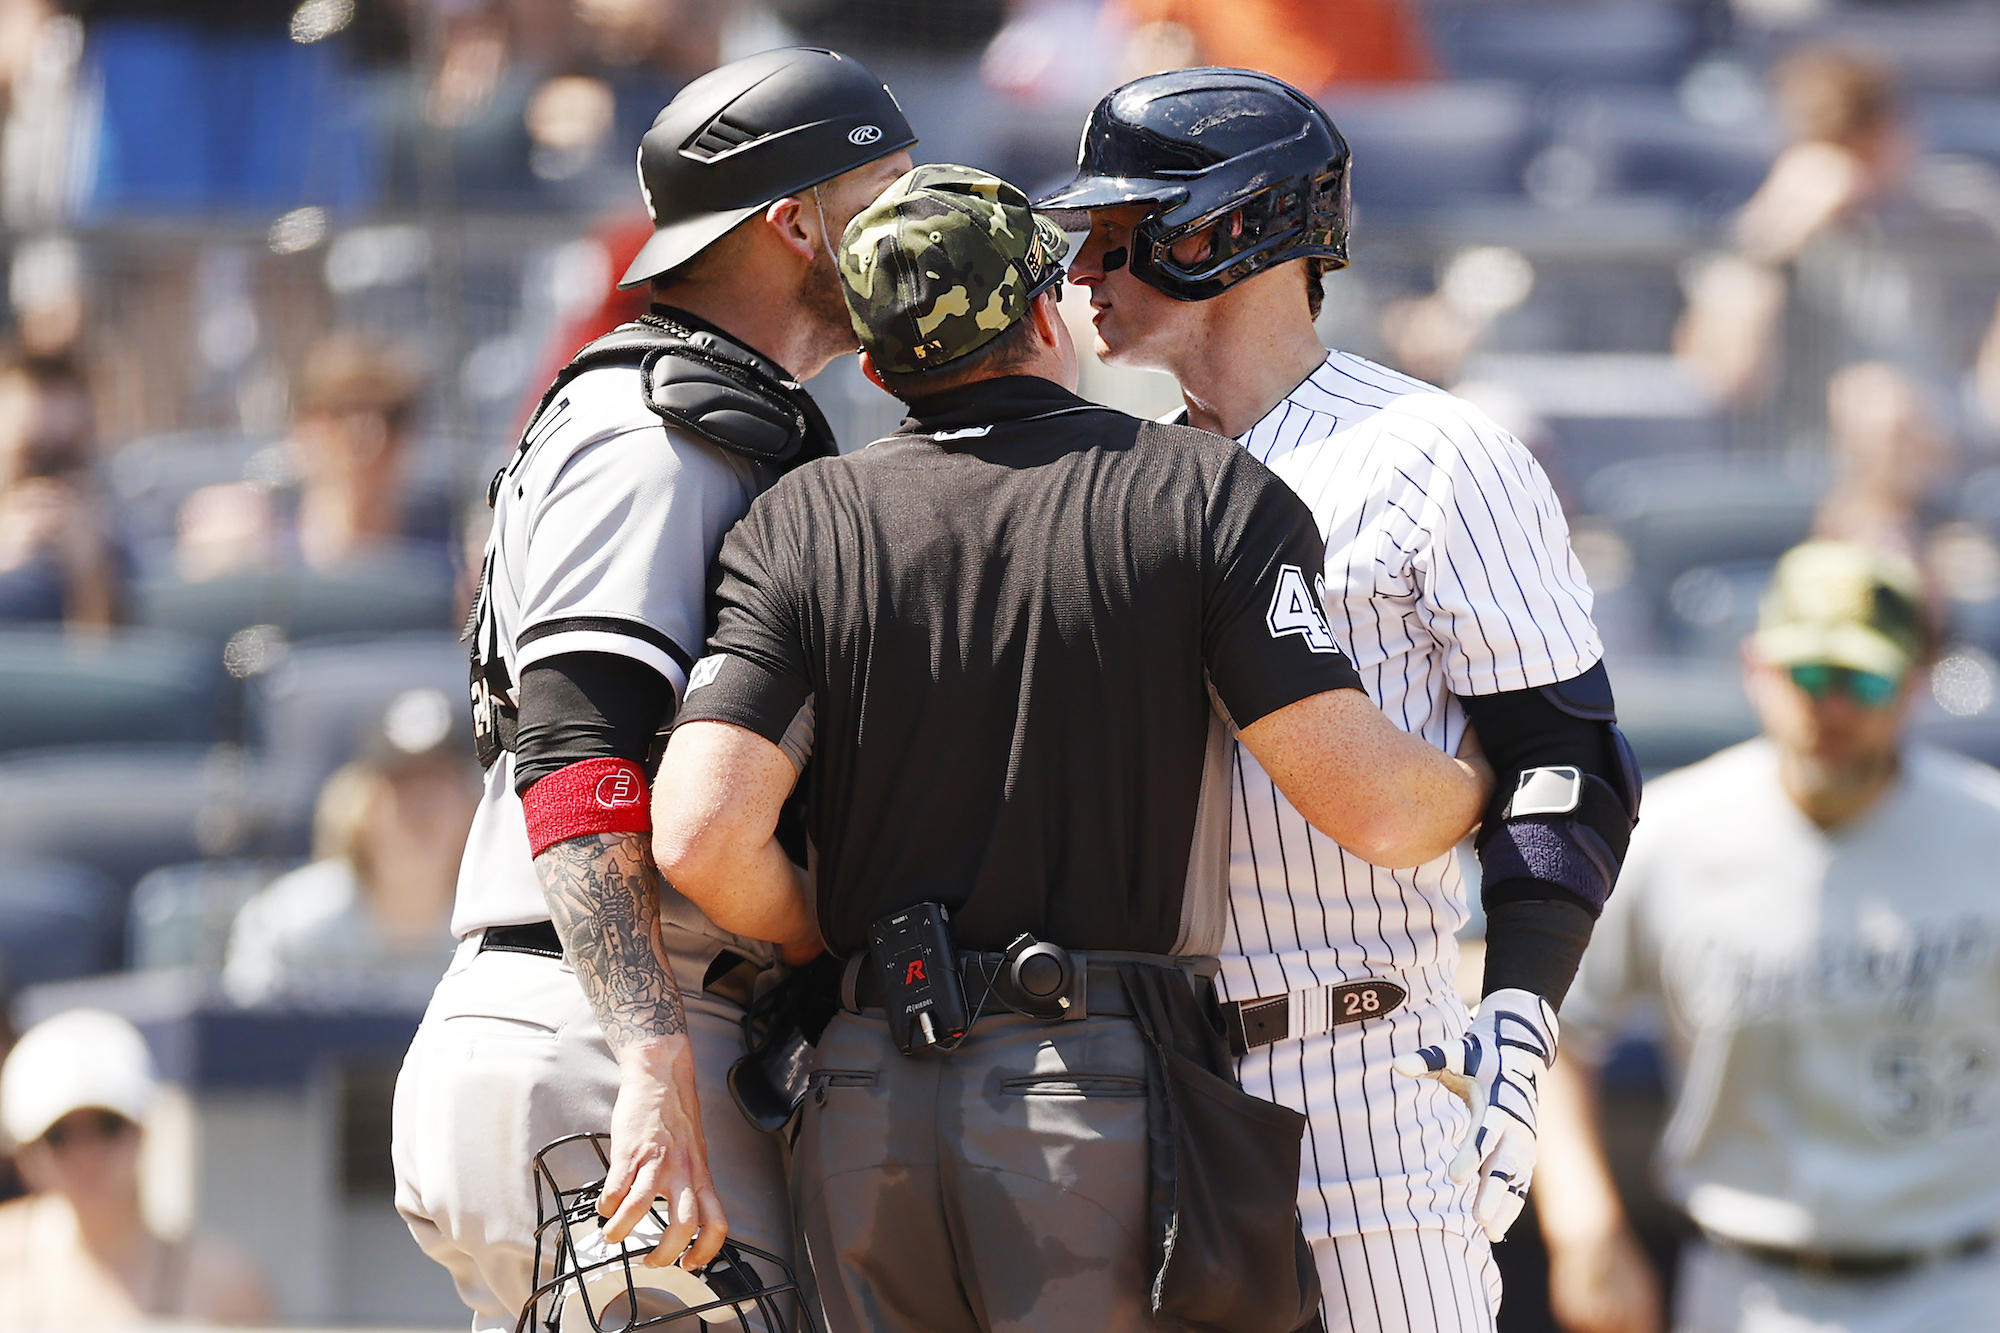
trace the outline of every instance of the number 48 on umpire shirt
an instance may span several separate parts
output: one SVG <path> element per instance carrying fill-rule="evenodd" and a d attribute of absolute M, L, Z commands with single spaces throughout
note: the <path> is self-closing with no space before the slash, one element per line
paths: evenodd
<path fill-rule="evenodd" d="M 1323 545 L 1307 508 L 1263 466 L 1224 439 L 1095 407 L 1046 379 L 1015 375 L 925 397 L 895 434 L 858 453 L 801 467 L 758 500 L 722 545 L 717 629 L 678 719 L 730 722 L 760 733 L 806 766 L 821 931 L 836 956 L 862 950 L 875 917 L 920 901 L 945 903 L 961 948 L 1000 950 L 1023 930 L 1070 948 L 1212 955 L 1222 942 L 1227 874 L 1231 732 L 1285 706 L 1360 681 L 1329 632 L 1312 578 L 1323 566 Z"/>

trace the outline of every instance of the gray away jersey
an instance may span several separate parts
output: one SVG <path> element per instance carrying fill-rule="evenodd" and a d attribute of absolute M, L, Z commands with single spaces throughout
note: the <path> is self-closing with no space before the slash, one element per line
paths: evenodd
<path fill-rule="evenodd" d="M 1306 500 L 1327 543 L 1323 596 L 1328 620 L 1374 700 L 1397 725 L 1450 753 L 1465 733 L 1465 714 L 1453 696 L 1511 691 L 1554 683 L 1586 672 L 1603 653 L 1590 617 L 1591 595 L 1552 487 L 1528 450 L 1468 402 L 1356 356 L 1337 351 L 1239 441 Z M 1384 870 L 1350 855 L 1303 820 L 1247 750 L 1236 746 L 1228 933 L 1218 982 L 1226 998 L 1243 1001 L 1369 978 L 1393 979 L 1411 998 L 1392 1015 L 1254 1051 L 1240 1066 L 1245 1088 L 1310 1114 L 1300 1206 L 1308 1237 L 1416 1226 L 1470 1230 L 1469 1192 L 1443 1174 L 1466 1116 L 1463 1104 L 1436 1083 L 1392 1075 L 1390 1058 L 1462 1032 L 1468 1015 L 1452 987 L 1457 933 L 1468 919 L 1465 885 L 1454 854 L 1410 870 Z"/>
<path fill-rule="evenodd" d="M 1776 748 L 1759 738 L 1649 784 L 1643 821 L 1565 1008 L 1563 1041 L 1587 1057 L 1602 1054 L 1630 1008 L 1649 1007 L 1659 1016 L 1677 1095 L 1658 1153 L 1667 1190 L 1706 1230 L 1747 1243 L 1851 1252 L 1893 1252 L 1946 1246 L 2000 1226 L 2000 893 L 2000 773 L 1962 756 L 1916 743 L 1905 750 L 1902 774 L 1870 812 L 1830 834 L 1811 823 L 1781 789 Z"/>
<path fill-rule="evenodd" d="M 580 374 L 532 425 L 527 448 L 513 458 L 500 485 L 486 555 L 488 574 L 485 612 L 479 628 L 515 683 L 528 664 L 570 652 L 608 652 L 636 659 L 656 670 L 678 699 L 705 636 L 707 570 L 723 536 L 767 484 L 758 466 L 679 431 L 668 430 L 641 398 L 638 368 L 613 366 Z M 452 929 L 460 938 L 488 926 L 546 920 L 549 914 L 531 859 L 521 804 L 514 790 L 512 753 L 506 753 L 491 767 L 461 865 Z"/>

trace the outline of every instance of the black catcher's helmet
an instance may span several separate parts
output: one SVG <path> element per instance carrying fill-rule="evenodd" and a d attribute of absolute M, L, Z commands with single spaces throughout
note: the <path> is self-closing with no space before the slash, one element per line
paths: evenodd
<path fill-rule="evenodd" d="M 596 1208 L 608 1167 L 608 1134 L 577 1134 L 553 1141 L 536 1154 L 533 1165 L 537 1194 L 535 1272 L 539 1281 L 517 1321 L 514 1333 L 631 1333 L 652 1328 L 668 1333 L 817 1333 L 792 1268 L 775 1256 L 738 1241 L 725 1242 L 717 1258 L 699 1275 L 676 1267 L 650 1268 L 642 1261 L 668 1225 L 655 1207 L 622 1246 L 604 1241 Z"/>
<path fill-rule="evenodd" d="M 1148 204 L 1155 207 L 1135 230 L 1129 261 L 1136 276 L 1178 300 L 1207 300 L 1266 268 L 1298 258 L 1320 257 L 1336 268 L 1346 266 L 1349 214 L 1349 147 L 1324 111 L 1311 98 L 1268 74 L 1209 66 L 1147 76 L 1115 89 L 1094 108 L 1084 129 L 1076 178 L 1035 206 L 1059 215 L 1121 205 Z M 1213 236 L 1209 254 L 1187 266 L 1173 260 L 1173 246 L 1206 230 Z"/>
<path fill-rule="evenodd" d="M 760 208 L 916 143 L 916 137 L 890 91 L 856 59 L 818 48 L 789 48 L 760 53 L 723 66 L 691 82 L 661 111 L 642 140 L 638 153 L 639 180 L 657 230 L 618 284 L 628 289 L 681 265 Z"/>

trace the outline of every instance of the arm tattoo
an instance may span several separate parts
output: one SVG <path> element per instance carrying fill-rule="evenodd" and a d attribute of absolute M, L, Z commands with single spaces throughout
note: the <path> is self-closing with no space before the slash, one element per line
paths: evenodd
<path fill-rule="evenodd" d="M 660 938 L 658 877 L 649 860 L 646 835 L 605 833 L 572 838 L 549 847 L 534 861 L 551 914 L 565 951 L 614 1052 L 635 1041 L 682 1033 L 687 1029 L 681 994 Z"/>

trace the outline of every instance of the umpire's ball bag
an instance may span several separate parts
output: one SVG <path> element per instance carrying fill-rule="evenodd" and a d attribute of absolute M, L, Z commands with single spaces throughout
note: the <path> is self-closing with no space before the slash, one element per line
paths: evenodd
<path fill-rule="evenodd" d="M 1219 1015 L 1195 995 L 1182 972 L 1129 963 L 1118 968 L 1148 1045 L 1149 1228 L 1152 1309 L 1159 1315 L 1218 1333 L 1293 1333 L 1318 1327 L 1319 1283 L 1314 1259 L 1301 1231 L 1296 1202 L 1304 1115 L 1246 1094 L 1238 1086 Z"/>

